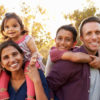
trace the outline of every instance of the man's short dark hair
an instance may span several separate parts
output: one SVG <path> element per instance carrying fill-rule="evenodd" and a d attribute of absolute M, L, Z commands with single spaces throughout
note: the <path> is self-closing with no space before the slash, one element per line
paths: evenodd
<path fill-rule="evenodd" d="M 100 24 L 100 18 L 95 16 L 90 16 L 92 17 L 85 18 L 81 23 L 79 29 L 80 35 L 81 37 L 83 33 L 82 30 L 83 26 L 87 23 L 92 22 L 96 22 Z"/>

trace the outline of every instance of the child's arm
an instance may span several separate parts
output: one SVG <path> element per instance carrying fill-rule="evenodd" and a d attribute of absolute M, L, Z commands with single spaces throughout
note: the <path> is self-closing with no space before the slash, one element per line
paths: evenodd
<path fill-rule="evenodd" d="M 69 51 L 65 51 L 63 50 L 64 51 L 59 50 L 56 48 L 53 49 L 51 49 L 50 54 L 51 60 L 54 62 L 61 59 L 64 60 L 68 60 L 73 62 L 84 63 L 88 63 L 93 60 L 92 59 L 88 54 L 87 54 L 80 52 L 75 52 L 77 53 Z"/>
<path fill-rule="evenodd" d="M 64 53 L 63 54 L 61 57 L 62 60 L 68 60 L 73 62 L 82 63 L 88 63 L 93 60 L 92 59 L 88 54 L 87 54 L 80 52 L 75 52 L 77 53 L 74 52 L 68 51 Z"/>
<path fill-rule="evenodd" d="M 34 38 L 31 37 L 29 41 L 27 43 L 28 48 L 29 48 L 32 53 L 38 52 L 37 46 L 36 46 Z"/>

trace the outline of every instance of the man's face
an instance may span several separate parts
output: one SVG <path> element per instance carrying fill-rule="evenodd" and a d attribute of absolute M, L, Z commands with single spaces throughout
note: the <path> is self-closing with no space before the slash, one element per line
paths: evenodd
<path fill-rule="evenodd" d="M 83 41 L 84 45 L 87 50 L 89 54 L 95 54 L 97 51 L 100 45 L 100 24 L 96 22 L 89 22 L 85 24 L 84 25 L 82 29 L 82 35 L 81 40 Z"/>

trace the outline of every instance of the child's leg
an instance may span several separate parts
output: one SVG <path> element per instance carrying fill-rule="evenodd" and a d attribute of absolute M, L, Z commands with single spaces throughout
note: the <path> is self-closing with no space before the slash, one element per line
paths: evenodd
<path fill-rule="evenodd" d="M 28 75 L 25 75 L 26 79 L 27 87 L 27 100 L 34 100 L 35 92 L 34 85 L 32 81 L 32 80 L 29 79 Z"/>
<path fill-rule="evenodd" d="M 28 75 L 25 74 L 27 86 L 27 96 L 26 100 L 34 100 L 35 93 L 34 84 L 32 81 L 31 79 L 30 81 L 30 77 L 29 79 Z M 24 71 L 27 72 L 27 69 L 28 65 L 27 67 L 28 63 L 27 62 L 27 66 L 26 64 Z"/>
<path fill-rule="evenodd" d="M 7 91 L 8 87 L 8 85 L 10 78 L 5 71 L 2 70 L 0 74 L 0 100 L 9 99 L 9 95 Z"/>

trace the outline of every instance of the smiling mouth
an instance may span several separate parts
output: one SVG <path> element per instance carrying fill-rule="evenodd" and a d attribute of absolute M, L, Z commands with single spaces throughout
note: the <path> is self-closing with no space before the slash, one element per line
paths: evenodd
<path fill-rule="evenodd" d="M 15 68 L 13 67 L 15 67 L 19 64 L 17 63 L 13 64 L 9 67 Z"/>
<path fill-rule="evenodd" d="M 10 32 L 12 33 L 8 33 L 11 34 L 15 34 L 15 32 Z"/>

